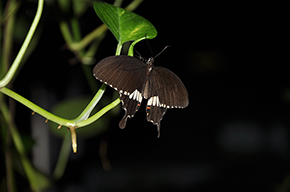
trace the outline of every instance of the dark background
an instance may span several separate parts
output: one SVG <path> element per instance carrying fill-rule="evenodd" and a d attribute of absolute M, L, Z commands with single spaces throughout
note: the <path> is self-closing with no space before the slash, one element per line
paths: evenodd
<path fill-rule="evenodd" d="M 167 45 L 171 46 L 155 60 L 155 65 L 166 67 L 178 75 L 185 85 L 189 94 L 189 106 L 184 109 L 168 109 L 161 123 L 161 137 L 157 139 L 156 126 L 146 121 L 145 106 L 140 109 L 132 119 L 128 119 L 127 126 L 123 131 L 119 129 L 118 124 L 124 114 L 123 109 L 119 115 L 110 119 L 110 128 L 101 135 L 88 139 L 78 138 L 78 154 L 71 154 L 67 169 L 62 179 L 56 182 L 54 187 L 47 191 L 208 191 L 212 190 L 233 191 L 283 191 L 281 187 L 290 172 L 289 160 L 290 156 L 289 143 L 289 103 L 290 97 L 286 66 L 287 62 L 281 58 L 286 54 L 283 24 L 283 5 L 262 4 L 222 3 L 171 1 L 145 1 L 134 12 L 151 21 L 158 31 L 158 37 L 148 41 L 155 56 Z M 35 85 L 40 89 L 46 90 L 49 110 L 57 101 L 84 94 L 93 96 L 82 73 L 80 63 L 70 66 L 69 61 L 74 55 L 63 48 L 64 42 L 59 29 L 58 21 L 59 17 L 53 4 L 46 2 L 41 23 L 43 30 L 37 47 L 15 81 L 15 91 L 28 98 L 35 97 Z M 83 34 L 87 34 L 101 23 L 91 7 L 80 19 Z M 97 61 L 114 54 L 117 42 L 109 32 L 101 45 L 96 57 Z M 20 105 L 16 105 L 21 112 L 16 115 L 17 124 L 27 124 L 21 131 L 26 134 L 30 132 L 29 122 L 31 111 Z M 100 142 L 108 143 L 107 156 L 112 167 L 110 171 L 104 171 L 99 155 Z M 51 135 L 50 162 L 51 171 L 54 167 L 61 142 Z M 145 40 L 135 47 L 145 59 L 152 56 Z M 112 94 L 108 87 L 106 94 Z M 129 3 L 125 0 L 124 5 Z M 32 85 L 27 87 L 22 85 Z"/>

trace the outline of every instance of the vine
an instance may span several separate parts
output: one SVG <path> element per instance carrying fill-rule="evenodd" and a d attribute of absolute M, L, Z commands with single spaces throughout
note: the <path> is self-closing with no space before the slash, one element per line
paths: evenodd
<path fill-rule="evenodd" d="M 2 61 L 1 64 L 1 74 L 5 76 L 0 80 L 0 110 L 0 114 L 9 127 L 7 127 L 17 150 L 21 157 L 21 161 L 30 184 L 35 191 L 42 189 L 51 184 L 46 177 L 35 170 L 28 159 L 19 133 L 12 118 L 9 115 L 9 110 L 3 96 L 3 94 L 11 98 L 24 105 L 33 111 L 32 115 L 36 113 L 44 117 L 48 122 L 48 120 L 59 124 L 58 129 L 64 126 L 70 129 L 73 152 L 77 153 L 77 140 L 76 129 L 89 125 L 97 120 L 110 110 L 117 106 L 120 102 L 119 97 L 91 116 L 92 111 L 101 99 L 107 86 L 103 84 L 92 99 L 80 114 L 74 119 L 66 119 L 58 116 L 46 110 L 30 101 L 7 87 L 15 75 L 33 37 L 41 18 L 44 4 L 44 0 L 38 0 L 38 5 L 35 17 L 20 49 L 9 70 L 5 73 Z M 115 55 L 120 55 L 123 44 L 129 41 L 133 42 L 129 49 L 128 55 L 133 55 L 133 46 L 140 41 L 144 39 L 151 39 L 157 36 L 157 32 L 153 25 L 147 20 L 137 14 L 130 12 L 136 8 L 143 1 L 139 0 L 135 0 L 124 9 L 117 6 L 99 2 L 94 3 L 94 9 L 99 18 L 105 23 L 100 26 L 83 38 L 79 37 L 78 21 L 74 18 L 71 20 L 74 24 L 73 33 L 71 34 L 68 23 L 64 21 L 60 21 L 60 29 L 69 49 L 74 52 L 84 65 L 92 63 L 92 57 L 97 51 L 98 44 L 104 36 L 107 29 L 111 31 L 117 40 L 117 46 Z M 56 177 L 61 178 L 61 172 L 56 165 L 58 170 L 54 171 Z M 7 185 L 10 191 L 13 191 L 12 181 L 10 180 Z M 15 14 L 17 9 L 16 5 L 9 14 Z M 7 170 L 7 178 L 9 181 L 12 177 Z M 90 46 L 86 52 L 83 48 Z M 116 1 L 115 5 L 120 4 L 120 1 Z M 2 56 L 7 52 L 3 51 Z"/>

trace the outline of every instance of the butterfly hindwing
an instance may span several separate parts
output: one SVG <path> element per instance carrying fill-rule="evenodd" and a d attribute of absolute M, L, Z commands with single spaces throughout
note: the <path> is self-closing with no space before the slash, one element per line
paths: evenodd
<path fill-rule="evenodd" d="M 158 133 L 157 137 L 159 138 L 160 136 L 160 123 L 164 114 L 166 113 L 167 108 L 161 107 L 150 105 L 147 104 L 146 111 L 147 116 L 147 120 L 148 122 L 152 122 L 155 125 L 157 125 L 157 133 Z"/>
<path fill-rule="evenodd" d="M 142 100 L 142 96 L 140 92 L 136 89 L 135 91 L 128 96 L 129 95 L 124 95 L 120 94 L 120 98 L 122 102 L 122 107 L 125 111 L 125 114 L 121 121 L 120 120 L 119 127 L 122 128 L 122 129 L 126 127 L 126 122 L 128 117 L 130 118 L 134 116 L 135 112 L 138 111 L 139 108 L 141 104 Z"/>

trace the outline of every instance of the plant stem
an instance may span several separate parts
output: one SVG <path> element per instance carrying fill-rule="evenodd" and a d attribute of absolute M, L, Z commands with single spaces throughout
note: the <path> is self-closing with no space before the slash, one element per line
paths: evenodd
<path fill-rule="evenodd" d="M 36 113 L 40 114 L 41 115 L 47 119 L 57 123 L 68 127 L 70 126 L 74 126 L 74 121 L 61 118 L 43 109 L 25 98 L 16 93 L 9 89 L 5 87 L 3 87 L 0 91 L 10 97 L 26 106 L 31 109 Z"/>
<path fill-rule="evenodd" d="M 30 101 L 9 89 L 5 87 L 3 87 L 0 91 L 1 92 L 21 103 L 29 108 L 36 113 L 37 113 L 49 120 L 61 125 L 71 128 L 74 127 L 75 129 L 91 124 L 107 112 L 112 109 L 120 103 L 120 99 L 119 98 L 114 101 L 105 107 L 89 118 L 87 117 L 91 114 L 90 113 L 102 96 L 105 90 L 106 85 L 104 83 L 92 100 L 80 115 L 75 119 L 71 120 L 62 118 L 55 115 L 43 109 Z"/>
<path fill-rule="evenodd" d="M 116 6 L 120 7 L 123 1 L 124 0 L 115 0 L 113 4 L 115 6 Z"/>
<path fill-rule="evenodd" d="M 139 39 L 134 41 L 130 46 L 128 51 L 128 55 L 131 56 L 135 55 L 134 54 L 134 48 L 135 44 L 139 42 L 144 39 L 146 38 L 144 37 L 143 37 Z"/>
<path fill-rule="evenodd" d="M 70 32 L 68 25 L 65 21 L 60 21 L 59 25 L 60 27 L 61 32 L 64 39 L 68 46 L 70 46 L 71 43 L 73 43 L 73 38 Z"/>
<path fill-rule="evenodd" d="M 117 106 L 120 102 L 120 98 L 118 98 L 100 110 L 95 114 L 89 118 L 83 121 L 77 123 L 76 126 L 78 127 L 82 127 L 88 125 L 92 123 L 98 119 L 107 112 Z"/>
<path fill-rule="evenodd" d="M 19 5 L 19 2 L 14 1 L 16 0 L 11 0 L 9 1 L 8 1 L 6 6 L 4 18 L 5 18 L 4 32 L 3 45 L 3 56 L 2 54 L 3 60 L 3 65 L 1 70 L 4 70 L 0 73 L 3 73 L 3 75 L 6 73 L 9 67 L 10 63 L 12 46 L 13 46 L 13 32 L 16 15 Z M 3 76 L 1 75 L 0 75 L 1 78 Z"/>
<path fill-rule="evenodd" d="M 14 190 L 13 180 L 14 176 L 12 163 L 12 159 L 11 140 L 11 133 L 8 129 L 7 131 L 6 136 L 5 154 L 5 159 L 6 171 L 7 187 L 7 191 L 11 192 L 15 191 Z M 9 124 L 9 122 L 7 122 L 7 126 Z M 9 126 L 6 127 L 8 127 L 9 130 Z"/>
<path fill-rule="evenodd" d="M 104 92 L 105 92 L 106 86 L 107 85 L 103 84 L 97 93 L 91 101 L 79 116 L 75 119 L 75 123 L 77 123 L 81 121 L 86 120 L 89 116 L 91 112 L 94 108 L 101 98 Z"/>
<path fill-rule="evenodd" d="M 55 180 L 59 180 L 63 175 L 68 161 L 68 159 L 70 152 L 70 146 L 69 139 L 70 141 L 70 136 L 68 133 L 64 138 L 62 144 L 61 151 L 60 149 L 58 160 L 54 171 L 53 174 Z"/>
<path fill-rule="evenodd" d="M 69 46 L 71 50 L 76 51 L 80 50 L 84 48 L 89 44 L 96 38 L 100 36 L 108 29 L 106 25 L 104 24 L 101 25 L 93 31 L 91 32 L 83 38 L 82 39 L 81 41 L 69 44 Z"/>
<path fill-rule="evenodd" d="M 129 11 L 133 11 L 144 1 L 142 0 L 133 0 L 125 9 Z"/>
<path fill-rule="evenodd" d="M 65 126 L 69 128 L 71 132 L 71 137 L 72 147 L 75 154 L 77 150 L 77 138 L 76 134 L 75 129 L 88 125 L 92 123 L 98 119 L 107 112 L 115 107 L 120 103 L 120 99 L 118 98 L 114 101 L 105 107 L 89 118 L 88 117 L 94 107 L 100 99 L 101 98 L 106 86 L 104 83 L 95 96 L 92 100 L 80 115 L 76 119 L 72 120 L 64 119 L 57 116 L 41 108 L 30 101 L 21 96 L 5 87 L 3 87 L 0 91 L 1 92 L 16 100 L 31 109 L 35 112 L 43 116 L 48 120 L 50 120 L 60 125 L 64 125 Z M 14 143 L 16 142 L 20 143 L 18 145 L 22 147 L 20 138 L 15 139 L 16 136 L 12 134 L 18 134 L 16 129 L 11 133 L 14 138 Z M 25 158 L 23 164 L 25 164 L 30 163 L 25 161 Z"/>
<path fill-rule="evenodd" d="M 14 123 L 9 114 L 9 111 L 6 105 L 7 104 L 1 103 L 1 105 L 0 105 L 3 116 L 8 125 L 10 134 L 11 134 L 15 147 L 17 150 L 20 156 L 20 159 L 21 161 L 26 175 L 32 188 L 32 189 L 37 190 L 39 189 L 41 184 L 39 183 L 40 178 L 36 176 L 36 171 L 31 164 L 26 154 L 21 137 Z"/>
<path fill-rule="evenodd" d="M 121 53 L 122 48 L 122 44 L 120 41 L 117 46 L 117 47 L 115 55 L 120 55 Z"/>
<path fill-rule="evenodd" d="M 74 41 L 80 41 L 81 39 L 81 35 L 80 28 L 77 18 L 73 17 L 71 20 L 72 31 L 73 33 Z"/>
<path fill-rule="evenodd" d="M 36 14 L 29 31 L 25 39 L 23 44 L 18 53 L 13 63 L 8 72 L 2 80 L 0 80 L 0 89 L 5 86 L 10 82 L 14 75 L 24 55 L 31 40 L 38 24 L 42 14 L 44 0 L 39 0 L 38 2 L 38 6 Z"/>

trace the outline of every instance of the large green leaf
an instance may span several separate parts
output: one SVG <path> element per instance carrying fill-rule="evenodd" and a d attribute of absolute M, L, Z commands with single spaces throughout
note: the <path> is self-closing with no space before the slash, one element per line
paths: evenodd
<path fill-rule="evenodd" d="M 119 7 L 114 6 L 106 3 L 99 2 L 95 2 L 94 7 L 95 11 L 98 16 L 107 26 L 113 34 L 117 40 L 120 45 L 128 41 L 133 41 L 143 39 L 146 37 L 147 39 L 151 39 L 157 36 L 157 32 L 155 28 L 149 21 L 142 17 L 136 14 Z"/>

